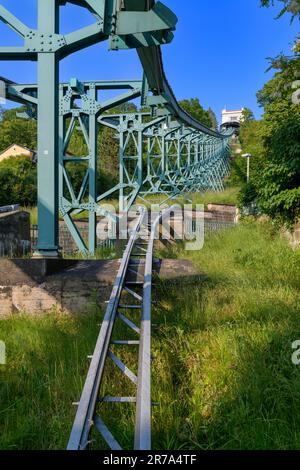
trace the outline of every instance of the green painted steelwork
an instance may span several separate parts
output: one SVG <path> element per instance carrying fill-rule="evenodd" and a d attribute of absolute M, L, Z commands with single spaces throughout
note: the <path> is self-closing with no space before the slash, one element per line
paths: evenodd
<path fill-rule="evenodd" d="M 38 256 L 54 257 L 58 256 L 58 236 L 59 182 L 58 174 L 59 162 L 59 149 L 62 145 L 59 133 L 59 85 L 58 81 L 60 60 L 75 52 L 105 40 L 109 40 L 111 49 L 121 48 L 117 45 L 120 40 L 127 47 L 147 47 L 167 43 L 172 39 L 171 34 L 175 27 L 177 21 L 172 12 L 159 2 L 151 10 L 147 8 L 143 11 L 129 11 L 120 2 L 113 0 L 72 0 L 68 2 L 64 0 L 38 0 L 38 24 L 36 29 L 31 29 L 12 14 L 7 9 L 0 5 L 0 20 L 5 23 L 25 40 L 23 46 L 13 47 L 0 47 L 0 60 L 35 60 L 38 64 L 38 92 L 36 98 L 38 102 L 38 206 L 39 236 L 36 251 Z M 92 12 L 96 21 L 91 25 L 65 35 L 61 34 L 59 28 L 59 9 L 67 3 L 72 3 L 85 8 Z M 92 181 L 92 175 L 96 173 L 95 156 L 90 156 L 89 175 L 89 205 L 96 201 L 96 188 Z M 95 138 L 95 129 L 90 131 L 89 142 Z M 95 225 L 95 214 L 89 218 L 91 225 Z M 90 125 L 97 118 L 90 115 L 89 120 Z M 94 244 L 95 236 L 90 234 L 90 243 Z M 129 9 L 134 5 L 129 3 Z"/>
<path fill-rule="evenodd" d="M 171 42 L 177 21 L 176 16 L 160 2 L 127 0 L 38 0 L 38 25 L 36 29 L 30 29 L 0 5 L 0 19 L 24 39 L 24 46 L 16 48 L 0 47 L 0 60 L 35 60 L 38 64 L 38 85 L 19 85 L 4 79 L 8 98 L 27 106 L 26 117 L 38 119 L 38 206 L 39 236 L 36 251 L 39 256 L 54 257 L 58 256 L 58 215 L 60 211 L 80 251 L 86 255 L 95 253 L 97 216 L 114 217 L 102 206 L 106 199 L 118 196 L 120 211 L 128 211 L 138 196 L 145 197 L 150 194 L 164 194 L 169 198 L 195 191 L 210 189 L 218 191 L 223 188 L 222 180 L 228 173 L 228 144 L 230 132 L 220 133 L 204 126 L 186 113 L 178 104 L 164 73 L 160 45 Z M 80 82 L 72 78 L 68 84 L 58 84 L 59 61 L 74 52 L 108 39 L 110 49 L 136 48 L 144 70 L 144 79 L 139 81 Z M 100 124 L 114 129 L 119 139 L 119 183 L 104 193 L 97 186 L 97 137 Z M 89 9 L 96 21 L 91 25 L 63 36 L 59 30 L 59 11 L 67 2 Z M 106 114 L 109 110 L 137 97 L 141 97 L 141 106 L 149 108 L 151 112 L 127 114 Z M 68 155 L 68 146 L 73 133 L 79 128 L 88 150 L 86 155 Z M 86 169 L 79 192 L 75 193 L 68 171 L 69 163 L 84 164 Z M 74 215 L 87 210 L 89 214 L 89 240 L 83 240 L 74 221 Z M 105 101 L 99 101 L 98 92 L 102 90 L 124 90 L 121 94 Z"/>

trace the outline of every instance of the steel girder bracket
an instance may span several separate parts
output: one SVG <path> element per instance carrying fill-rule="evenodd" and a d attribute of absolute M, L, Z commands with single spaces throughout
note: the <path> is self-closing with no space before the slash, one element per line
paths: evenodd
<path fill-rule="evenodd" d="M 135 4 L 122 7 L 121 2 L 116 8 L 112 32 L 109 45 L 111 50 L 157 46 L 170 43 L 173 39 L 173 35 L 178 19 L 172 11 L 160 2 L 155 3 L 152 9 L 148 11 L 135 11 L 131 8 L 138 8 Z"/>

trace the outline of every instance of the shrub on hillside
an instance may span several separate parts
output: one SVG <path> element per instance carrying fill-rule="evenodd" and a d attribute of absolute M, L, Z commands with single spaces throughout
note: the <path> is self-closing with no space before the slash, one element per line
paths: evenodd
<path fill-rule="evenodd" d="M 0 162 L 0 206 L 14 204 L 19 204 L 23 206 L 32 206 L 36 205 L 37 199 L 37 169 L 35 164 L 33 164 L 31 158 L 27 156 L 20 156 L 18 157 L 11 157 Z"/>

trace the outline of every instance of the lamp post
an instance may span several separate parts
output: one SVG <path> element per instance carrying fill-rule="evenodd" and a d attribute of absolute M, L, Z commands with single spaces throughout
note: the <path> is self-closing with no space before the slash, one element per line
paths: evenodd
<path fill-rule="evenodd" d="M 241 156 L 247 159 L 247 183 L 249 183 L 250 177 L 250 159 L 252 156 L 252 154 L 249 153 L 245 154 L 244 154 Z"/>

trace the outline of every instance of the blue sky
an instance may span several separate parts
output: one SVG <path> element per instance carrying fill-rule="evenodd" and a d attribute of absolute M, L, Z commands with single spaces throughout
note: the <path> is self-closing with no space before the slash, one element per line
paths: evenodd
<path fill-rule="evenodd" d="M 250 107 L 258 118 L 261 113 L 256 101 L 256 93 L 271 76 L 273 72 L 265 73 L 268 66 L 267 57 L 272 57 L 283 51 L 289 54 L 292 42 L 299 30 L 299 21 L 295 21 L 291 27 L 288 17 L 274 20 L 279 8 L 263 9 L 259 7 L 259 0 L 192 0 L 188 2 L 180 0 L 163 0 L 177 15 L 179 20 L 174 42 L 162 48 L 167 76 L 178 99 L 198 97 L 205 108 L 211 106 L 215 111 L 219 120 L 222 108 L 226 105 L 228 109 L 235 109 L 244 106 Z M 82 80 L 123 79 L 140 79 L 142 72 L 135 51 L 108 52 L 106 42 L 75 54 L 61 62 L 61 80 L 66 81 L 75 76 Z M 0 62 L 0 75 L 22 83 L 32 83 L 36 81 L 36 64 L 25 62 Z M 0 4 L 9 9 L 29 26 L 36 27 L 36 0 L 0 0 Z M 92 17 L 76 6 L 63 7 L 61 21 L 62 32 L 68 32 L 91 23 Z M 18 36 L 0 23 L 0 45 L 16 45 L 20 43 Z"/>

